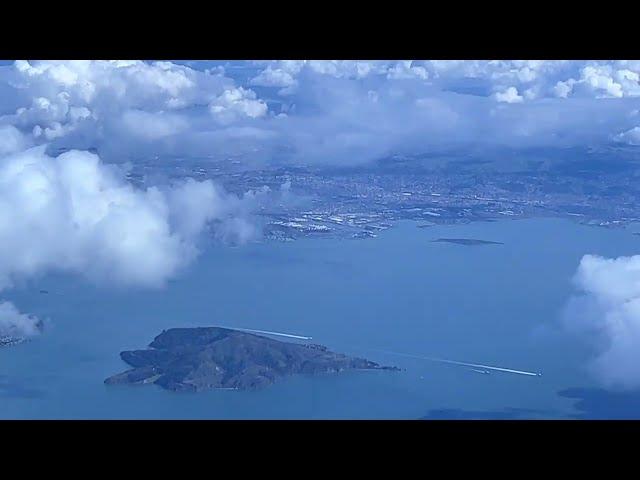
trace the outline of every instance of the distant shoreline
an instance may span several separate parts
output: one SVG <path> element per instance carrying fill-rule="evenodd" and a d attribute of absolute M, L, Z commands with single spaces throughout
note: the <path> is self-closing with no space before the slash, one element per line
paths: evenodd
<path fill-rule="evenodd" d="M 502 242 L 491 241 L 478 239 L 453 238 L 452 238 L 439 238 L 431 241 L 431 242 L 450 243 L 461 245 L 469 246 L 484 245 L 504 245 L 504 243 Z"/>

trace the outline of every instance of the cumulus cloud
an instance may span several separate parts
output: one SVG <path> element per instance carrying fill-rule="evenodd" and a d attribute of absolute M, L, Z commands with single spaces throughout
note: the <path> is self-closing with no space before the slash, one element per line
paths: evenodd
<path fill-rule="evenodd" d="M 572 298 L 567 307 L 563 320 L 567 331 L 588 342 L 596 354 L 590 365 L 591 370 L 599 381 L 608 388 L 621 389 L 640 389 L 640 256 L 622 257 L 612 259 L 589 255 L 582 258 L 574 281 L 581 294 Z"/>
<path fill-rule="evenodd" d="M 214 118 L 223 123 L 231 123 L 240 118 L 246 117 L 251 118 L 257 118 L 265 116 L 267 112 L 267 105 L 261 100 L 256 98 L 256 94 L 250 90 L 240 87 L 226 90 L 209 104 L 209 109 Z"/>
<path fill-rule="evenodd" d="M 240 125 L 245 121 L 249 122 L 266 114 L 266 104 L 249 89 L 238 86 L 219 69 L 202 71 L 168 62 L 116 61 L 17 61 L 13 65 L 0 67 L 0 84 L 2 88 L 0 99 L 0 125 L 10 125 L 17 128 L 35 144 L 54 143 L 70 148 L 96 147 L 106 153 L 111 161 L 141 148 L 163 154 L 168 146 L 180 148 L 187 154 L 191 152 L 188 134 L 197 131 L 215 131 L 232 123 Z"/>
<path fill-rule="evenodd" d="M 209 181 L 186 180 L 176 185 L 138 189 L 127 183 L 120 168 L 103 164 L 98 156 L 88 152 L 72 151 L 53 158 L 45 154 L 44 147 L 37 147 L 0 159 L 0 288 L 11 286 L 13 277 L 28 276 L 51 270 L 68 271 L 85 275 L 97 281 L 105 280 L 125 284 L 159 287 L 197 254 L 196 239 L 208 223 L 214 220 L 223 222 L 233 214 L 233 199 Z"/>
<path fill-rule="evenodd" d="M 298 72 L 291 72 L 281 68 L 275 68 L 269 65 L 249 82 L 253 85 L 268 87 L 275 87 L 284 88 L 293 86 L 296 82 L 293 76 Z"/>
<path fill-rule="evenodd" d="M 580 70 L 578 78 L 570 78 L 565 81 L 559 81 L 556 85 L 556 92 L 559 96 L 567 98 L 570 94 L 585 96 L 592 96 L 598 98 L 611 98 L 636 97 L 640 95 L 640 88 L 638 72 L 625 68 L 616 68 L 611 65 L 587 65 Z"/>

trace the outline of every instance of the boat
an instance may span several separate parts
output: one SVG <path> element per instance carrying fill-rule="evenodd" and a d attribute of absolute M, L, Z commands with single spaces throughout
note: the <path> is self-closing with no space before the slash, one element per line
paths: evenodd
<path fill-rule="evenodd" d="M 472 371 L 480 374 L 489 375 L 491 372 L 489 370 L 481 369 L 471 369 Z"/>

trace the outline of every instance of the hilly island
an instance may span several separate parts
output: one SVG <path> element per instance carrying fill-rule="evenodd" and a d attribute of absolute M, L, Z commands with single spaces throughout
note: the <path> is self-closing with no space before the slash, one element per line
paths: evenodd
<path fill-rule="evenodd" d="M 333 373 L 349 370 L 385 370 L 398 371 L 398 367 L 386 367 L 365 359 L 351 357 L 330 351 L 322 345 L 285 342 L 259 335 L 221 327 L 201 327 L 197 328 L 175 328 L 164 331 L 156 337 L 146 350 L 123 351 L 120 355 L 123 361 L 134 368 L 105 379 L 105 384 L 155 384 L 171 391 L 200 391 L 210 389 L 232 389 L 245 390 L 266 387 L 282 377 L 297 374 L 316 374 Z"/>

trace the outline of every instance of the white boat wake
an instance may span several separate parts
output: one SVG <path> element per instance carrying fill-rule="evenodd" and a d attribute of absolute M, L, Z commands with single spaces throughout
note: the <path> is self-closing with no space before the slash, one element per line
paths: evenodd
<path fill-rule="evenodd" d="M 543 375 L 541 373 L 518 370 L 500 367 L 471 363 L 462 362 L 451 360 L 429 357 L 382 350 L 378 350 L 379 352 L 384 353 L 412 358 L 420 359 L 435 362 L 456 365 L 502 372 L 528 376 L 534 376 L 538 377 Z"/>
<path fill-rule="evenodd" d="M 469 367 L 473 369 L 483 369 L 481 370 L 473 370 L 479 373 L 489 373 L 489 370 L 520 375 L 540 377 L 543 374 L 536 372 L 532 372 L 487 365 L 463 362 L 445 359 L 409 354 L 398 352 L 376 349 L 370 349 L 382 353 L 430 361 L 440 363 Z M 311 340 L 312 336 L 305 336 L 282 332 L 269 331 L 237 327 L 225 327 L 226 328 L 253 333 L 257 333 L 298 339 L 303 340 Z"/>

